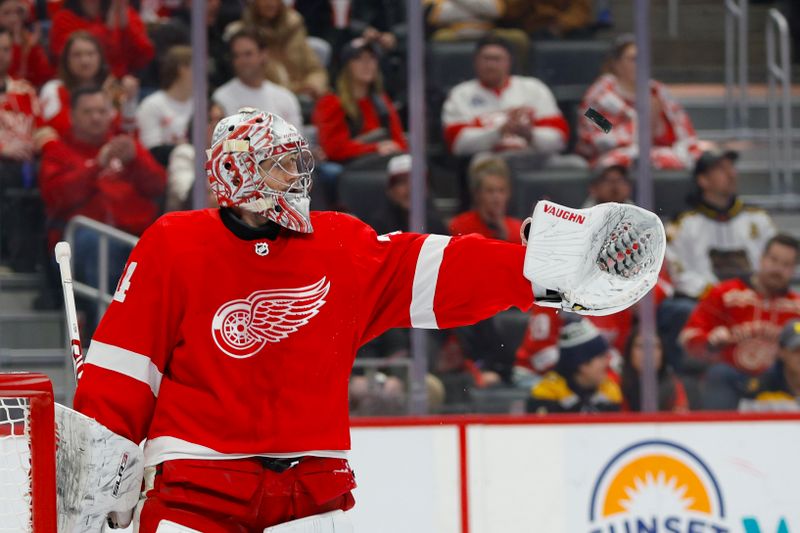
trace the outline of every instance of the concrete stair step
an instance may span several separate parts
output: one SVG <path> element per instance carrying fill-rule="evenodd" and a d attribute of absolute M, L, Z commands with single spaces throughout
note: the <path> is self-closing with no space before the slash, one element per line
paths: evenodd
<path fill-rule="evenodd" d="M 22 311 L 29 311 L 33 309 L 33 302 L 39 295 L 39 290 L 15 290 L 13 291 L 0 291 L 0 309 L 5 312 Z"/>
<path fill-rule="evenodd" d="M 0 348 L 25 349 L 37 349 L 58 348 L 64 346 L 66 336 L 64 320 L 61 312 L 39 312 L 32 311 L 12 314 L 0 314 Z"/>
<path fill-rule="evenodd" d="M 35 273 L 18 273 L 5 271 L 0 273 L 0 311 L 9 314 L 19 311 L 26 312 L 33 310 L 33 301 L 37 298 L 40 293 L 42 284 L 44 283 L 42 275 Z"/>
<path fill-rule="evenodd" d="M 0 271 L 0 291 L 13 290 L 28 290 L 38 288 L 42 282 L 42 276 L 37 273 L 20 273 L 5 271 Z"/>
<path fill-rule="evenodd" d="M 669 10 L 666 2 L 651 2 L 651 18 L 650 23 L 653 72 L 655 78 L 668 82 L 691 80 L 708 82 L 724 80 L 725 40 L 725 15 L 724 2 L 717 0 L 681 0 L 678 4 L 678 36 L 669 35 Z M 766 21 L 771 5 L 749 4 L 748 52 L 748 63 L 750 67 L 750 80 L 766 81 L 765 61 L 766 57 Z M 614 27 L 599 34 L 599 38 L 609 38 L 621 33 L 632 32 L 634 28 L 635 9 L 629 0 L 612 0 L 611 5 L 614 22 Z M 794 68 L 793 79 L 800 80 L 800 73 Z"/>

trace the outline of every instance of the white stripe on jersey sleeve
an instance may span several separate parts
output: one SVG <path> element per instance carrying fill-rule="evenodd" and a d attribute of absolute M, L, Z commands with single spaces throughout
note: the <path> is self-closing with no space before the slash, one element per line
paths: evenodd
<path fill-rule="evenodd" d="M 157 398 L 163 375 L 152 361 L 147 356 L 112 345 L 93 340 L 90 345 L 86 358 L 86 363 L 122 374 L 148 385 Z"/>
<path fill-rule="evenodd" d="M 450 236 L 429 235 L 423 243 L 418 257 L 414 276 L 410 309 L 410 316 L 412 327 L 430 329 L 437 329 L 438 327 L 433 307 L 436 286 L 445 248 L 450 240 Z"/>

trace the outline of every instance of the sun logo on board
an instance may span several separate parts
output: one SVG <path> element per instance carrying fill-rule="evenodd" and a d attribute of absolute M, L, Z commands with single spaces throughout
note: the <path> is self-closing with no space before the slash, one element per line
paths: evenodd
<path fill-rule="evenodd" d="M 725 508 L 717 480 L 703 460 L 688 448 L 673 442 L 662 440 L 650 440 L 636 443 L 622 450 L 609 460 L 598 476 L 592 492 L 589 515 L 589 533 L 634 533 L 656 531 L 693 531 L 698 530 L 724 533 L 730 531 L 725 524 Z"/>

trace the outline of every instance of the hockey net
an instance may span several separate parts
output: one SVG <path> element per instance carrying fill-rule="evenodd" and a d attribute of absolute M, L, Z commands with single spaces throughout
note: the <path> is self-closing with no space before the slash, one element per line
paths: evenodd
<path fill-rule="evenodd" d="M 0 533 L 20 532 L 54 533 L 56 529 L 55 464 L 55 434 L 53 393 L 49 379 L 45 375 L 28 373 L 0 374 Z"/>

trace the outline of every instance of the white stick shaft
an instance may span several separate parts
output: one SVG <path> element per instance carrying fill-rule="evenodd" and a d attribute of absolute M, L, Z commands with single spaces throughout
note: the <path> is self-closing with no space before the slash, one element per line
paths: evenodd
<path fill-rule="evenodd" d="M 70 262 L 71 258 L 71 251 L 69 243 L 62 241 L 56 244 L 55 254 L 59 267 L 64 296 L 67 327 L 70 339 L 73 367 L 76 383 L 78 382 L 82 374 L 83 358 L 73 288 L 71 266 Z"/>

